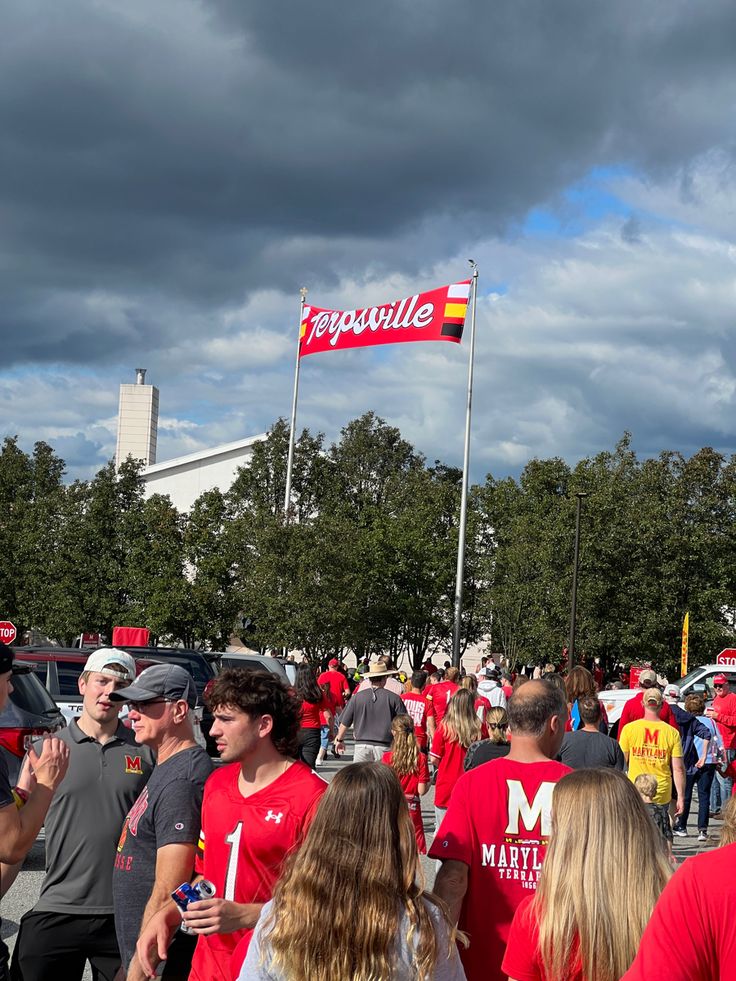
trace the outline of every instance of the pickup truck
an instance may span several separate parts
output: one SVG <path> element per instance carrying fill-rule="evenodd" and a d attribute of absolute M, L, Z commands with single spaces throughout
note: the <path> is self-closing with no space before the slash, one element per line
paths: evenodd
<path fill-rule="evenodd" d="M 684 705 L 684 699 L 688 694 L 697 693 L 703 694 L 708 703 L 714 698 L 714 692 L 712 680 L 717 674 L 724 674 L 736 690 L 736 668 L 730 665 L 716 664 L 707 664 L 691 670 L 684 678 L 671 682 L 680 688 L 681 696 L 679 704 Z M 618 725 L 625 703 L 640 692 L 640 688 L 630 689 L 606 690 L 599 692 L 599 699 L 603 703 L 608 717 L 610 734 L 616 736 Z"/>

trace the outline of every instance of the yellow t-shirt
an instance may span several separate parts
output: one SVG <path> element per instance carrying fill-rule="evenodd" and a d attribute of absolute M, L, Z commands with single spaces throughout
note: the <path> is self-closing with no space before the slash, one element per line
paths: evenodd
<path fill-rule="evenodd" d="M 639 774 L 652 774 L 657 778 L 658 788 L 654 803 L 661 804 L 669 804 L 672 794 L 671 759 L 683 756 L 680 733 L 672 726 L 664 722 L 641 719 L 627 724 L 622 731 L 620 738 L 620 745 L 623 752 L 629 754 L 628 763 L 628 776 L 633 783 Z"/>

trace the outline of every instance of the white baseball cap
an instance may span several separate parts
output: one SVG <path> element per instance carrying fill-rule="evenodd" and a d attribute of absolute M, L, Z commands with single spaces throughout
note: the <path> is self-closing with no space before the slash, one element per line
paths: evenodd
<path fill-rule="evenodd" d="M 136 676 L 136 664 L 134 659 L 130 654 L 115 648 L 100 648 L 89 655 L 83 671 L 91 671 L 120 678 L 129 682 L 134 681 Z"/>

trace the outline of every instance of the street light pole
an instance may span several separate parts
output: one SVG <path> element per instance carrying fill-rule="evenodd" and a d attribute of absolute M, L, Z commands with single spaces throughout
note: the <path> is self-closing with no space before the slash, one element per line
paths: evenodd
<path fill-rule="evenodd" d="M 577 585 L 579 565 L 580 526 L 582 499 L 588 496 L 586 492 L 576 492 L 576 521 L 574 547 L 574 556 L 571 613 L 568 653 L 568 670 L 572 670 L 575 664 L 575 644 L 577 599 Z"/>

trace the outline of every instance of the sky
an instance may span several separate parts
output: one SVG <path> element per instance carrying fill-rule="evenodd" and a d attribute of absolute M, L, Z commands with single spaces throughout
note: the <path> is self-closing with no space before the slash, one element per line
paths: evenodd
<path fill-rule="evenodd" d="M 5 0 L 0 49 L 0 437 L 17 435 L 25 450 L 44 439 L 66 460 L 69 478 L 88 478 L 115 454 L 118 387 L 143 366 L 160 392 L 159 461 L 266 431 L 291 405 L 301 286 L 314 306 L 347 309 L 383 303 L 469 277 L 469 258 L 479 267 L 471 477 L 516 475 L 531 457 L 577 459 L 612 447 L 627 429 L 640 455 L 710 446 L 736 453 L 736 58 L 736 7 L 731 0 L 592 3 L 588 0 L 374 0 L 370 3 L 237 0 Z M 372 408 L 432 461 L 462 462 L 468 343 L 396 345 L 312 356 L 302 363 L 298 424 L 334 440 L 349 421 Z"/>

